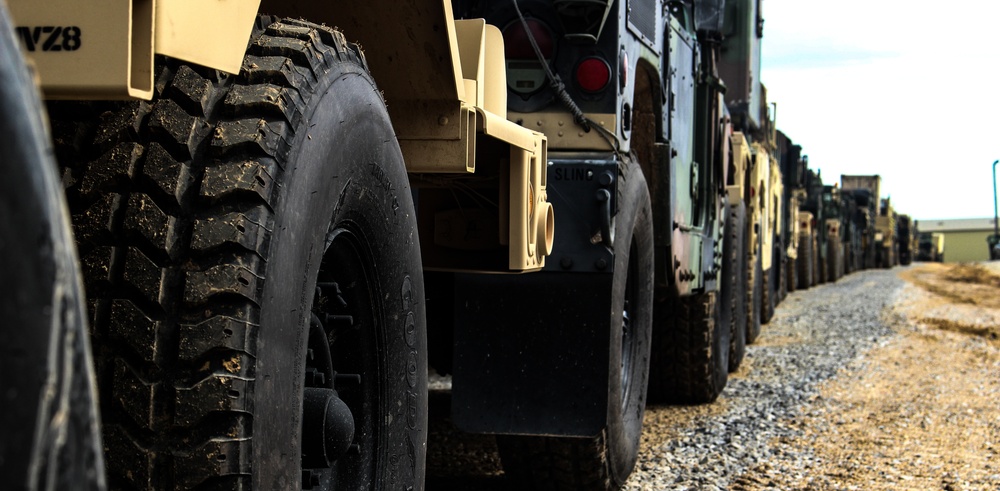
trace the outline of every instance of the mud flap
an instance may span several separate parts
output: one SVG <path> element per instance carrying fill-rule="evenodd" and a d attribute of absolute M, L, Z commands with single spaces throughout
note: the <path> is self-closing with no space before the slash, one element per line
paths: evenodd
<path fill-rule="evenodd" d="M 477 275 L 455 275 L 455 347 L 452 400 L 452 419 L 462 431 L 479 433 L 592 437 L 598 434 L 607 424 L 608 378 L 612 274 L 576 274 L 543 272 L 516 276 Z"/>

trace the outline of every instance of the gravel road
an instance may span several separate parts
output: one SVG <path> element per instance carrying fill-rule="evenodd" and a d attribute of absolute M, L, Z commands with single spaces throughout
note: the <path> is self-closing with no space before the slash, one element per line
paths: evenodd
<path fill-rule="evenodd" d="M 898 277 L 890 271 L 868 271 L 844 277 L 837 282 L 790 294 L 779 307 L 756 344 L 748 347 L 746 359 L 714 406 L 647 408 L 640 460 L 626 490 L 679 489 L 715 490 L 729 488 L 738 476 L 764 463 L 781 468 L 782 472 L 807 473 L 814 458 L 808 451 L 791 451 L 770 444 L 776 439 L 796 438 L 798 429 L 794 424 L 802 406 L 816 399 L 817 386 L 833 376 L 850 362 L 892 333 L 886 311 L 903 285 Z"/>
<path fill-rule="evenodd" d="M 858 272 L 833 283 L 789 294 L 754 346 L 748 347 L 745 362 L 715 404 L 699 406 L 654 406 L 647 408 L 639 462 L 625 490 L 682 490 L 888 489 L 1000 490 L 1000 415 L 1000 344 L 997 339 L 1000 311 L 1000 297 L 1000 279 L 979 268 L 971 272 L 938 265 Z M 447 394 L 433 396 L 427 490 L 511 490 L 504 479 L 491 437 L 458 434 L 447 424 Z M 969 290 L 980 300 L 969 300 Z"/>

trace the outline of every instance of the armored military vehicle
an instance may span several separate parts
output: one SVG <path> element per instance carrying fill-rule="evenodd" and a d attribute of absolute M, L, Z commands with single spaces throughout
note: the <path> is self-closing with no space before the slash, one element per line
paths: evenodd
<path fill-rule="evenodd" d="M 741 353 L 732 338 L 741 326 L 746 246 L 725 238 L 746 236 L 731 170 L 729 110 L 736 109 L 737 129 L 773 132 L 759 84 L 759 46 L 763 23 L 757 1 L 386 1 L 322 3 L 301 1 L 116 2 L 10 2 L 17 25 L 10 26 L 38 71 L 62 179 L 61 191 L 50 174 L 34 202 L 65 196 L 69 211 L 49 201 L 45 213 L 23 212 L 3 240 L 41 222 L 55 245 L 32 248 L 32 258 L 66 273 L 35 297 L 67 292 L 62 327 L 50 335 L 76 349 L 72 383 L 31 385 L 37 393 L 92 393 L 84 341 L 92 341 L 108 483 L 124 489 L 419 489 L 423 486 L 429 366 L 452 375 L 451 418 L 463 430 L 497 435 L 505 472 L 534 487 L 620 487 L 635 465 L 645 401 L 706 402 L 717 398 Z M 101 457 L 92 434 L 82 477 L 101 487 Z M 66 248 L 68 220 L 80 256 L 86 299 L 72 288 L 76 262 Z M 98 427 L 93 402 L 83 398 L 71 411 L 84 428 Z M 22 105 L 4 111 L 6 121 L 42 120 L 40 107 Z M 24 167 L 45 160 L 44 136 L 35 133 L 29 159 L 11 159 Z M 34 350 L 32 367 L 56 367 L 58 350 Z M 46 422 L 51 406 L 24 405 L 29 420 Z M 25 466 L 43 469 L 46 448 L 26 453 Z M 765 213 L 767 227 L 780 228 L 778 217 Z M 566 455 L 573 455 L 573 472 L 562 472 Z M 21 71 L 18 89 L 30 88 Z"/>

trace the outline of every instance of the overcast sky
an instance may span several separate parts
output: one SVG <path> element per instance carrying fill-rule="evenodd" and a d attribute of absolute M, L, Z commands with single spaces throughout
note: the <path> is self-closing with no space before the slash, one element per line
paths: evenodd
<path fill-rule="evenodd" d="M 768 88 L 768 101 L 777 103 L 777 126 L 808 154 L 811 168 L 820 168 L 825 183 L 839 182 L 840 174 L 881 174 L 883 196 L 889 194 L 897 211 L 921 219 L 993 217 L 992 162 L 1000 157 L 1000 2 L 993 0 L 952 0 L 945 2 L 890 0 L 764 0 L 763 82 Z"/>

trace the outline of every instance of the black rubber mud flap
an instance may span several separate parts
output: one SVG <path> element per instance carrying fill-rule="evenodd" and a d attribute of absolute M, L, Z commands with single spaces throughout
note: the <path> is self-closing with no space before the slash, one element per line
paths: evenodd
<path fill-rule="evenodd" d="M 423 485 L 426 438 L 426 342 L 421 264 L 414 210 L 400 151 L 380 93 L 366 70 L 361 51 L 332 29 L 294 20 L 259 22 L 238 77 L 160 58 L 154 100 L 146 103 L 52 106 L 80 247 L 94 320 L 110 482 L 117 489 L 293 490 L 302 489 L 420 489 Z"/>
<path fill-rule="evenodd" d="M 811 236 L 801 236 L 799 240 L 798 257 L 797 261 L 798 269 L 798 289 L 807 289 L 814 285 L 813 278 L 813 252 Z"/>
<path fill-rule="evenodd" d="M 105 488 L 93 368 L 78 263 L 64 198 L 43 120 L 44 114 L 36 88 L 25 67 L 5 5 L 0 5 L 0 201 L 0 384 L 0 488 L 16 490 L 100 490 Z"/>
<path fill-rule="evenodd" d="M 607 415 L 595 432 L 583 438 L 562 438 L 547 436 L 498 436 L 497 440 L 505 472 L 518 484 L 528 489 L 572 489 L 605 491 L 619 489 L 631 473 L 637 460 L 648 379 L 653 295 L 653 239 L 652 216 L 646 182 L 638 165 L 630 162 L 620 175 L 618 212 L 615 217 L 614 262 L 613 282 L 598 292 L 610 305 L 608 310 L 596 312 L 594 321 L 611 326 L 600 330 L 609 335 L 592 348 L 603 351 L 607 376 L 596 384 L 603 392 L 603 412 Z M 567 387 L 554 386 L 544 370 L 533 373 L 536 385 L 548 387 L 549 391 L 564 395 L 571 404 L 589 405 L 588 396 L 570 389 L 579 382 L 567 381 Z M 565 357 L 540 354 L 540 358 L 554 367 L 572 363 L 578 354 L 559 350 Z M 571 288 L 578 275 L 562 274 L 560 288 Z M 571 332 L 575 326 L 564 319 L 552 318 L 553 324 L 562 324 Z M 566 331 L 562 341 L 572 347 L 575 334 Z M 456 393 L 460 390 L 456 373 Z"/>

